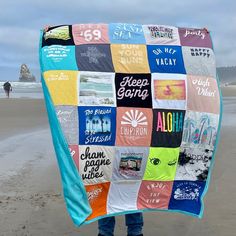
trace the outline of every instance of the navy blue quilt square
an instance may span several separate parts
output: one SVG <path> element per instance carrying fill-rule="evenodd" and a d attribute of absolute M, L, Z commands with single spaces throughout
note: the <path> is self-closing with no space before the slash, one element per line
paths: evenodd
<path fill-rule="evenodd" d="M 104 145 L 113 146 L 115 142 L 116 132 L 116 108 L 109 107 L 95 106 L 82 106 L 78 107 L 79 115 L 79 145 Z"/>
<path fill-rule="evenodd" d="M 203 193 L 205 186 L 206 182 L 204 181 L 174 181 L 171 198 L 169 204 L 169 209 L 179 210 L 195 214 L 195 215 L 199 215 L 201 211 L 202 206 L 201 197 Z"/>
<path fill-rule="evenodd" d="M 114 68 L 113 66 L 111 52 L 110 45 L 108 44 L 89 44 L 87 45 L 79 45 L 75 47 L 75 53 L 77 64 L 78 67 L 80 71 L 89 71 L 108 72 L 114 72 Z"/>
<path fill-rule="evenodd" d="M 186 74 L 186 72 L 183 59 L 181 46 L 175 46 L 155 45 L 147 45 L 149 63 L 151 72 L 166 73 L 173 73 Z"/>

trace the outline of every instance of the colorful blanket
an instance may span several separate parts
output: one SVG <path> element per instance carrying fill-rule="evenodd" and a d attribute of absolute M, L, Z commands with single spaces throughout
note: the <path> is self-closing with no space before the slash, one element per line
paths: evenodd
<path fill-rule="evenodd" d="M 40 59 L 42 75 L 42 83 L 53 141 L 61 175 L 64 195 L 69 214 L 76 225 L 87 224 L 101 218 L 114 215 L 157 210 L 184 213 L 201 218 L 203 214 L 203 199 L 207 191 L 219 134 L 221 119 L 221 100 L 216 73 L 215 58 L 210 33 L 204 29 L 179 28 L 160 25 L 118 24 L 82 24 L 55 26 L 41 32 L 40 49 Z"/>

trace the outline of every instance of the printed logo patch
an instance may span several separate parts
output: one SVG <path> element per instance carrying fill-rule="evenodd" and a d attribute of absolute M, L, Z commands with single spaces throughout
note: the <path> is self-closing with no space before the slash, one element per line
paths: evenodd
<path fill-rule="evenodd" d="M 148 62 L 146 46 L 145 45 L 125 44 L 113 44 L 112 46 L 111 44 L 112 58 L 115 68 L 115 72 L 124 73 L 149 73 L 150 71 Z"/>
<path fill-rule="evenodd" d="M 211 40 L 210 35 L 206 30 L 202 29 L 179 28 L 180 41 L 182 46 L 202 47 L 211 48 L 212 48 L 212 44 Z"/>
<path fill-rule="evenodd" d="M 109 43 L 108 32 L 108 25 L 104 24 L 76 24 L 72 26 L 73 40 L 74 38 L 75 45 L 88 44 L 107 44 Z"/>
<path fill-rule="evenodd" d="M 143 178 L 144 180 L 157 181 L 170 181 L 174 180 L 178 161 L 179 152 L 179 148 L 150 148 L 149 154 L 146 167 L 145 173 Z"/>
<path fill-rule="evenodd" d="M 152 139 L 151 146 L 154 147 L 179 147 L 181 143 L 182 139 L 183 125 L 184 121 L 185 111 L 181 110 L 173 110 L 157 109 L 153 109 L 153 126 Z"/>
<path fill-rule="evenodd" d="M 201 207 L 201 199 L 200 201 L 206 182 L 204 181 L 174 181 L 173 190 L 172 189 L 172 194 L 169 205 L 169 209 L 176 209 L 189 212 L 197 215 L 200 213 Z"/>
<path fill-rule="evenodd" d="M 139 108 L 129 108 L 119 107 L 121 108 L 117 108 L 117 124 L 116 133 L 117 131 L 116 138 L 116 145 L 121 146 L 150 146 L 152 130 L 152 111 L 151 109 Z"/>
<path fill-rule="evenodd" d="M 113 147 L 93 146 L 87 146 L 81 145 L 83 146 L 79 146 L 79 172 L 83 181 L 84 185 L 88 185 L 111 181 L 112 169 L 112 164 L 115 156 Z"/>
<path fill-rule="evenodd" d="M 82 72 L 80 73 L 79 82 L 79 105 L 97 105 L 110 106 L 114 106 L 116 105 L 115 86 L 115 77 L 114 73 L 94 72 Z"/>
<path fill-rule="evenodd" d="M 166 73 L 173 73 L 186 74 L 182 55 L 182 51 L 180 46 L 160 46 L 158 45 L 154 46 L 148 45 L 150 46 L 147 46 L 148 51 L 148 55 L 151 72 Z"/>
<path fill-rule="evenodd" d="M 143 176 L 145 170 L 147 159 L 149 152 L 149 148 L 141 147 L 116 147 L 115 160 L 114 158 L 113 168 L 113 172 L 112 181 L 127 180 L 141 180 Z"/>
<path fill-rule="evenodd" d="M 111 56 L 110 45 L 104 44 L 99 44 L 101 45 L 95 44 L 91 44 L 89 45 L 83 45 L 75 46 L 76 54 L 76 59 L 78 67 L 81 71 L 89 71 L 108 72 L 114 72 L 114 70 Z"/>
<path fill-rule="evenodd" d="M 169 26 L 161 25 L 143 25 L 143 29 L 147 44 L 153 45 L 154 44 L 163 45 L 167 44 L 174 45 L 180 45 L 179 35 L 178 32 L 178 28 Z"/>
<path fill-rule="evenodd" d="M 138 209 L 143 209 L 147 208 L 152 209 L 158 208 L 159 209 L 168 209 L 169 201 L 170 200 L 173 183 L 172 181 L 142 181 L 139 192 L 138 197 L 138 201 L 137 203 Z"/>
<path fill-rule="evenodd" d="M 187 87 L 188 89 L 187 94 L 188 92 L 187 106 L 188 110 L 191 110 L 201 112 L 208 112 L 212 113 L 219 114 L 220 104 L 220 100 L 218 87 L 217 82 L 214 78 L 210 77 L 206 77 L 187 75 L 187 82 L 188 80 Z"/>
<path fill-rule="evenodd" d="M 117 106 L 128 107 L 137 107 L 152 108 L 151 84 L 151 74 L 121 74 L 117 73 L 115 77 L 116 90 Z"/>
<path fill-rule="evenodd" d="M 87 194 L 90 206 L 92 209 L 92 214 L 85 220 L 91 220 L 97 217 L 102 216 L 107 214 L 107 209 L 106 211 L 107 206 L 108 190 L 109 192 L 110 183 L 108 182 L 109 183 L 104 183 L 86 186 L 85 187 Z"/>
<path fill-rule="evenodd" d="M 109 24 L 109 32 L 110 40 L 112 44 L 124 44 L 122 43 L 131 44 L 146 44 L 143 32 L 142 26 L 137 24 L 115 23 L 112 23 L 114 24 Z"/>
<path fill-rule="evenodd" d="M 77 89 L 77 81 L 78 73 L 80 72 L 74 71 L 65 71 L 62 70 L 58 71 L 48 71 L 43 73 L 44 78 L 47 86 L 49 90 L 54 105 L 73 105 L 77 106 L 78 102 Z"/>
<path fill-rule="evenodd" d="M 115 108 L 107 107 L 98 107 L 95 106 L 91 107 L 79 107 L 79 121 L 80 125 L 79 136 L 79 142 L 82 146 L 84 144 L 87 145 L 114 145 L 115 141 L 116 129 L 116 112 Z"/>

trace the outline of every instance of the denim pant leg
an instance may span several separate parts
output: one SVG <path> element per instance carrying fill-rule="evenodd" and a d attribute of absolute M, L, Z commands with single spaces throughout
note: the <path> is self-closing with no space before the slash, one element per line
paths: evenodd
<path fill-rule="evenodd" d="M 126 226 L 128 227 L 127 230 L 127 234 L 130 235 L 135 236 L 141 234 L 142 234 L 143 221 L 143 217 L 142 213 L 132 213 L 134 214 L 129 214 L 125 215 Z"/>
<path fill-rule="evenodd" d="M 105 236 L 113 236 L 114 232 L 115 224 L 115 217 L 113 216 L 114 217 L 109 217 L 103 218 L 99 220 L 98 219 L 98 223 L 99 233 Z"/>

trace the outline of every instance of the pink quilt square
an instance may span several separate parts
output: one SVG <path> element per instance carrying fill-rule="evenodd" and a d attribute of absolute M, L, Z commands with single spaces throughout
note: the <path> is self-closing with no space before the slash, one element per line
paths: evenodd
<path fill-rule="evenodd" d="M 173 181 L 142 181 L 138 195 L 137 206 L 138 209 L 143 209 L 148 208 L 153 209 L 157 208 L 162 209 L 168 209 L 169 202 L 171 195 L 173 185 Z"/>

